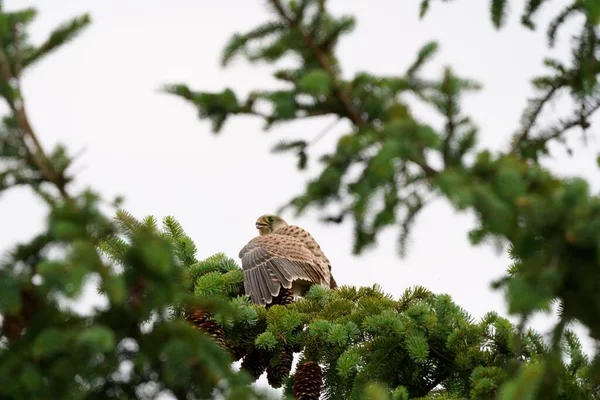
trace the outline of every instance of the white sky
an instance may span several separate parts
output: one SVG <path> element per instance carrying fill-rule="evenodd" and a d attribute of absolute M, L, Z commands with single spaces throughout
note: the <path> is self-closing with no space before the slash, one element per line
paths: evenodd
<path fill-rule="evenodd" d="M 40 11 L 30 32 L 34 41 L 42 41 L 54 26 L 83 12 L 91 12 L 92 25 L 77 39 L 27 72 L 24 81 L 24 95 L 33 126 L 47 148 L 62 141 L 72 153 L 85 149 L 75 166 L 78 185 L 90 185 L 108 199 L 120 194 L 126 196 L 125 208 L 138 217 L 175 215 L 198 245 L 200 258 L 222 251 L 235 259 L 240 248 L 255 235 L 254 221 L 260 214 L 271 213 L 304 188 L 304 182 L 320 170 L 315 157 L 307 174 L 296 172 L 294 155 L 270 155 L 271 145 L 284 138 L 312 138 L 329 122 L 328 118 L 283 125 L 265 135 L 259 118 L 239 117 L 228 121 L 219 137 L 211 135 L 209 121 L 200 121 L 194 108 L 180 99 L 157 91 L 163 83 L 187 83 L 192 89 L 216 91 L 228 86 L 243 94 L 255 88 L 276 87 L 268 66 L 249 66 L 240 59 L 224 70 L 218 65 L 222 48 L 232 34 L 249 29 L 268 18 L 264 0 L 177 1 L 87 0 L 5 0 L 5 7 L 12 10 L 32 6 Z M 480 145 L 496 149 L 505 147 L 516 128 L 527 97 L 532 93 L 529 79 L 542 71 L 542 58 L 551 54 L 563 59 L 568 55 L 567 28 L 555 52 L 547 51 L 544 30 L 529 32 L 518 24 L 523 1 L 515 1 L 508 28 L 496 33 L 490 25 L 488 1 L 462 0 L 446 4 L 436 2 L 423 22 L 418 20 L 418 1 L 383 0 L 376 2 L 334 0 L 329 3 L 332 11 L 357 16 L 357 29 L 342 41 L 338 52 L 347 77 L 360 70 L 378 74 L 401 74 L 415 58 L 416 52 L 427 40 L 439 40 L 440 52 L 426 72 L 440 76 L 443 65 L 450 64 L 458 74 L 476 79 L 484 84 L 483 92 L 469 96 L 463 107 L 481 128 Z M 323 225 L 312 212 L 298 219 L 287 213 L 284 218 L 310 231 L 330 258 L 338 284 L 361 285 L 380 284 L 387 293 L 397 296 L 412 285 L 420 284 L 437 293 L 447 293 L 477 319 L 491 309 L 506 315 L 503 293 L 490 290 L 489 282 L 503 274 L 509 261 L 490 246 L 471 247 L 466 233 L 474 224 L 470 213 L 457 215 L 445 201 L 438 201 L 421 214 L 412 234 L 406 259 L 397 256 L 396 228 L 380 236 L 379 245 L 358 258 L 351 255 L 351 224 Z M 0 233 L 0 250 L 39 232 L 46 209 L 25 190 L 14 190 L 1 198 L 0 220 L 5 228 Z M 560 147 L 553 151 L 554 160 L 546 164 L 559 174 L 583 176 L 591 181 L 596 191 L 599 174 L 595 162 L 599 144 L 592 138 L 587 149 L 581 149 L 578 132 L 574 132 L 576 156 L 570 159 Z M 347 125 L 341 124 L 316 146 L 318 154 L 331 150 Z M 567 1 L 559 0 L 546 7 L 539 20 L 541 28 Z M 85 310 L 98 301 L 93 287 L 82 299 L 77 309 Z M 535 318 L 532 326 L 546 333 L 552 320 Z M 419 107 L 419 113 L 438 126 L 441 121 Z"/>

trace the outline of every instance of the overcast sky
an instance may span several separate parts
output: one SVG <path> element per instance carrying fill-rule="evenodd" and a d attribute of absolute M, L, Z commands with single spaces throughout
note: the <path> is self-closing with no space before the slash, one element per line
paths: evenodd
<path fill-rule="evenodd" d="M 90 185 L 108 199 L 117 195 L 125 195 L 125 208 L 135 215 L 175 216 L 198 245 L 200 258 L 222 251 L 235 259 L 241 247 L 256 234 L 254 222 L 260 214 L 271 213 L 303 189 L 305 180 L 319 172 L 319 165 L 311 162 L 308 172 L 296 172 L 296 159 L 291 155 L 272 155 L 269 148 L 282 138 L 311 138 L 330 122 L 327 118 L 284 125 L 264 134 L 261 120 L 245 117 L 229 120 L 220 136 L 212 135 L 208 121 L 200 121 L 194 108 L 182 100 L 157 91 L 162 84 L 183 82 L 198 90 L 219 90 L 228 86 L 243 94 L 255 88 L 276 87 L 269 68 L 262 65 L 249 66 L 239 59 L 226 69 L 219 68 L 221 49 L 232 34 L 252 28 L 269 17 L 264 0 L 181 0 L 163 1 L 101 0 L 5 0 L 5 8 L 12 9 L 34 6 L 40 13 L 30 32 L 34 41 L 42 41 L 51 29 L 68 18 L 89 11 L 93 23 L 85 33 L 29 71 L 24 80 L 24 95 L 33 126 L 46 148 L 62 141 L 72 153 L 86 149 L 75 164 L 78 186 Z M 476 79 L 485 85 L 482 92 L 469 96 L 463 107 L 481 128 L 480 145 L 499 150 L 506 145 L 517 126 L 526 98 L 532 94 L 530 78 L 543 71 L 541 62 L 546 55 L 568 56 L 568 42 L 565 35 L 554 52 L 547 51 L 544 31 L 530 32 L 518 24 L 523 1 L 515 1 L 507 29 L 496 33 L 488 18 L 489 1 L 462 0 L 446 4 L 435 2 L 427 18 L 418 21 L 418 1 L 381 0 L 374 2 L 335 0 L 329 2 L 334 13 L 348 13 L 357 17 L 357 30 L 341 42 L 339 53 L 346 77 L 360 70 L 389 75 L 402 73 L 413 60 L 418 49 L 429 40 L 440 41 L 440 54 L 425 72 L 435 77 L 447 63 L 459 74 Z M 397 297 L 409 286 L 422 285 L 437 293 L 447 293 L 476 319 L 492 309 L 506 315 L 503 293 L 491 290 L 489 283 L 504 273 L 508 260 L 504 254 L 497 254 L 491 246 L 471 247 L 466 232 L 474 225 L 471 213 L 458 214 L 442 199 L 427 208 L 418 219 L 410 240 L 407 258 L 398 258 L 396 228 L 380 236 L 378 246 L 359 257 L 351 255 L 351 224 L 323 225 L 312 212 L 299 219 L 290 214 L 283 215 L 291 223 L 300 225 L 313 234 L 331 260 L 337 283 L 364 286 L 379 283 L 385 291 Z M 30 237 L 40 230 L 46 210 L 25 190 L 15 190 L 3 197 L 0 208 L 0 250 Z M 576 157 L 569 158 L 559 146 L 552 152 L 554 159 L 546 164 L 559 174 L 584 176 L 598 190 L 597 143 L 592 137 L 585 150 L 578 146 L 580 134 L 575 132 Z M 330 150 L 348 125 L 340 124 L 314 148 L 319 154 Z M 539 17 L 541 27 L 566 1 L 553 1 Z M 76 308 L 83 311 L 99 302 L 92 287 Z M 533 326 L 545 334 L 552 320 L 542 317 L 534 319 Z M 439 127 L 441 124 L 422 108 L 416 109 Z"/>

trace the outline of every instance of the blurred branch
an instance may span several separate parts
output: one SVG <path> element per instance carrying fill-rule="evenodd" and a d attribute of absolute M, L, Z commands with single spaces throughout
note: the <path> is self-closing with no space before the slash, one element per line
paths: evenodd
<path fill-rule="evenodd" d="M 559 81 L 552 85 L 544 96 L 536 101 L 535 107 L 524 116 L 527 120 L 520 132 L 516 136 L 511 149 L 511 153 L 516 152 L 523 142 L 528 139 L 531 130 L 537 121 L 538 117 L 545 106 L 554 96 L 559 89 L 563 87 L 563 82 Z"/>
<path fill-rule="evenodd" d="M 17 122 L 23 133 L 23 140 L 28 154 L 32 161 L 39 170 L 46 180 L 54 184 L 63 198 L 70 202 L 72 200 L 65 187 L 67 181 L 63 175 L 55 171 L 30 123 L 26 112 L 23 98 L 20 89 L 19 75 L 21 70 L 21 66 L 20 61 L 21 57 L 19 43 L 16 37 L 17 26 L 13 24 L 13 32 L 15 32 L 14 49 L 15 74 L 11 73 L 10 63 L 4 48 L 4 43 L 0 37 L 0 77 L 7 85 L 15 88 L 18 92 L 18 98 L 14 99 L 7 97 L 5 99 L 14 115 Z M 32 144 L 28 146 L 27 137 Z"/>
<path fill-rule="evenodd" d="M 559 139 L 565 133 L 575 127 L 580 127 L 584 130 L 589 127 L 588 118 L 592 116 L 596 111 L 600 109 L 600 99 L 588 109 L 581 113 L 582 114 L 565 121 L 561 121 L 555 126 L 549 128 L 542 132 L 539 137 L 528 139 L 528 145 L 537 145 L 548 142 L 555 139 Z M 517 148 L 513 148 L 513 152 L 517 150 Z"/>
<path fill-rule="evenodd" d="M 327 73 L 330 77 L 331 81 L 331 88 L 332 92 L 344 108 L 347 116 L 357 128 L 364 128 L 367 123 L 362 117 L 360 112 L 353 104 L 348 94 L 340 87 L 339 82 L 327 54 L 313 39 L 306 31 L 303 27 L 299 18 L 293 19 L 287 14 L 279 0 L 269 0 L 283 19 L 289 24 L 290 28 L 295 29 L 312 53 L 320 65 Z M 424 162 L 412 160 L 422 168 L 428 177 L 436 176 L 439 172 Z"/>
<path fill-rule="evenodd" d="M 314 41 L 301 25 L 299 19 L 293 19 L 287 15 L 279 0 L 270 0 L 282 18 L 286 20 L 290 26 L 298 32 L 321 66 L 330 76 L 332 80 L 332 90 L 334 94 L 342 104 L 348 116 L 353 123 L 359 127 L 364 126 L 365 122 L 356 108 L 352 104 L 347 94 L 341 89 L 337 83 L 337 79 L 332 66 L 326 54 Z"/>

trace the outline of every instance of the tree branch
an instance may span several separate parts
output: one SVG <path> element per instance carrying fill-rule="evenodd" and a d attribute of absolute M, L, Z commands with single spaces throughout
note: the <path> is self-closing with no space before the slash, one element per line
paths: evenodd
<path fill-rule="evenodd" d="M 562 123 L 560 126 L 553 128 L 548 130 L 548 134 L 542 137 L 538 138 L 530 139 L 535 142 L 540 142 L 544 143 L 554 139 L 558 138 L 569 130 L 575 127 L 580 126 L 584 128 L 588 118 L 598 110 L 600 109 L 600 99 L 588 110 L 577 117 Z"/>
<path fill-rule="evenodd" d="M 562 86 L 562 82 L 558 83 L 557 81 L 550 89 L 542 99 L 540 99 L 537 105 L 531 114 L 531 116 L 521 131 L 517 134 L 515 138 L 511 149 L 511 153 L 515 153 L 523 142 L 528 139 L 530 132 L 534 125 L 537 120 L 540 113 L 546 104 Z"/>
<path fill-rule="evenodd" d="M 32 127 L 25 109 L 24 101 L 20 92 L 19 77 L 12 74 L 9 61 L 1 39 L 0 40 L 0 78 L 4 81 L 6 85 L 11 86 L 11 82 L 14 82 L 19 93 L 19 98 L 17 102 L 13 99 L 5 98 L 17 121 L 23 133 L 24 145 L 31 159 L 42 175 L 50 182 L 54 184 L 63 198 L 70 202 L 72 200 L 65 187 L 66 183 L 66 179 L 54 170 L 51 162 L 47 156 Z M 18 41 L 15 37 L 14 43 L 15 51 L 16 68 L 20 68 L 20 49 L 18 45 Z M 33 152 L 26 142 L 26 137 L 30 140 L 34 148 Z"/>
<path fill-rule="evenodd" d="M 299 19 L 294 19 L 287 14 L 279 0 L 269 0 L 282 18 L 294 29 L 300 34 L 301 38 L 313 54 L 315 58 L 320 65 L 328 74 L 332 82 L 331 90 L 334 95 L 342 105 L 346 113 L 346 116 L 351 120 L 353 124 L 359 128 L 365 127 L 366 122 L 362 117 L 360 112 L 352 103 L 348 95 L 339 85 L 339 81 L 329 60 L 326 52 L 318 46 L 313 39 L 302 26 Z M 426 163 L 411 160 L 422 168 L 428 177 L 433 177 L 439 173 Z"/>
<path fill-rule="evenodd" d="M 453 103 L 448 95 L 448 103 L 446 109 L 446 115 L 447 119 L 446 128 L 446 136 L 443 143 L 442 155 L 443 157 L 444 165 L 448 166 L 450 158 L 451 143 L 456 133 L 456 122 L 454 119 L 454 112 Z"/>
<path fill-rule="evenodd" d="M 294 28 L 300 35 L 302 39 L 313 54 L 320 65 L 330 76 L 332 80 L 332 92 L 343 106 L 349 119 L 359 128 L 364 126 L 365 122 L 359 112 L 354 106 L 345 92 L 339 87 L 338 80 L 326 53 L 319 47 L 301 25 L 299 19 L 292 19 L 285 11 L 279 0 L 269 0 L 277 10 L 281 17 L 289 23 L 290 27 Z"/>

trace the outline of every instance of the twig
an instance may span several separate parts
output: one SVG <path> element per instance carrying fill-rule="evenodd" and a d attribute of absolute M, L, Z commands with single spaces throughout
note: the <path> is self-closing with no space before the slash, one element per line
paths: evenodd
<path fill-rule="evenodd" d="M 443 147 L 442 152 L 444 164 L 447 166 L 450 158 L 450 148 L 452 140 L 456 133 L 456 123 L 453 117 L 454 110 L 453 103 L 449 95 L 448 96 L 448 103 L 446 109 L 446 116 L 448 121 L 446 125 L 446 129 L 447 133 L 443 143 Z"/>
<path fill-rule="evenodd" d="M 308 146 L 314 145 L 315 144 L 319 141 L 332 129 L 339 123 L 340 119 L 338 117 L 337 119 L 333 121 L 323 129 L 309 142 Z"/>
<path fill-rule="evenodd" d="M 63 198 L 70 202 L 72 200 L 65 187 L 66 180 L 52 169 L 52 165 L 36 135 L 30 123 L 27 115 L 22 97 L 19 89 L 19 101 L 15 102 L 14 99 L 5 98 L 10 108 L 13 112 L 20 127 L 23 132 L 23 136 L 25 147 L 31 159 L 44 177 L 46 179 L 54 184 Z M 10 68 L 10 64 L 3 45 L 2 40 L 0 40 L 0 76 L 6 85 L 10 86 L 12 81 L 16 83 L 17 89 L 20 88 L 18 77 L 13 75 Z M 18 44 L 18 40 L 14 39 L 16 69 L 20 68 L 20 50 Z M 28 137 L 36 151 L 32 151 L 25 141 Z"/>
<path fill-rule="evenodd" d="M 537 120 L 540 113 L 546 104 L 562 86 L 562 82 L 557 82 L 552 86 L 548 92 L 539 102 L 537 106 L 531 114 L 531 116 L 521 131 L 517 134 L 515 138 L 512 146 L 511 153 L 515 153 L 518 149 L 523 141 L 527 139 L 533 126 Z"/>
<path fill-rule="evenodd" d="M 559 137 L 565 133 L 569 130 L 575 127 L 580 126 L 584 127 L 585 122 L 587 118 L 588 118 L 598 110 L 600 109 L 600 100 L 595 104 L 588 110 L 584 113 L 582 113 L 576 118 L 567 121 L 561 124 L 561 126 L 550 130 L 551 134 L 545 137 L 543 137 L 536 139 L 532 139 L 535 141 L 547 142 L 551 140 Z"/>
<path fill-rule="evenodd" d="M 21 54 L 18 48 L 18 39 L 19 31 L 16 23 L 13 23 L 12 26 L 13 40 L 15 44 L 15 48 L 16 50 L 14 56 L 14 68 L 15 78 L 19 79 L 21 74 L 22 66 L 21 58 Z"/>

